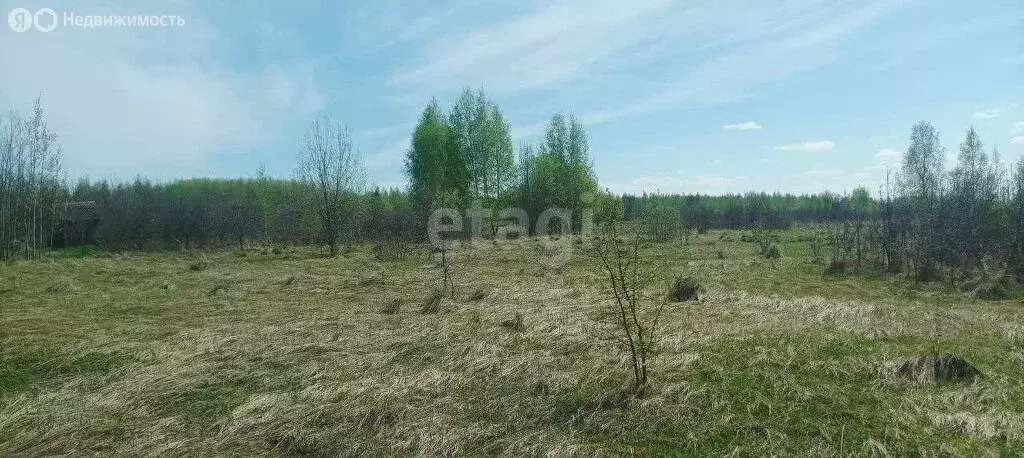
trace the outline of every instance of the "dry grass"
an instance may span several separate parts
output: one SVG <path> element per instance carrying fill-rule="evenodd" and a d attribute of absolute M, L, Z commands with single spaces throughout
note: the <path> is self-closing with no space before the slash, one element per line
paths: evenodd
<path fill-rule="evenodd" d="M 636 454 L 729 455 L 1010 455 L 1024 449 L 1024 316 L 1019 301 L 981 302 L 935 286 L 914 288 L 892 278 L 824 277 L 801 245 L 786 241 L 787 255 L 772 265 L 735 233 L 710 232 L 686 247 L 667 245 L 651 249 L 670 265 L 670 275 L 698 272 L 708 291 L 699 307 L 681 303 L 666 307 L 651 391 L 642 399 L 622 395 L 629 382 L 626 356 L 614 348 L 601 319 L 611 303 L 578 249 L 556 270 L 527 239 L 460 250 L 456 285 L 463 291 L 487 290 L 486 301 L 461 302 L 434 315 L 418 313 L 438 281 L 439 269 L 423 256 L 380 262 L 368 247 L 355 247 L 348 257 L 322 258 L 311 251 L 289 248 L 290 255 L 209 253 L 206 270 L 181 269 L 193 260 L 183 255 L 162 254 L 20 262 L 0 267 L 0 455 L 527 455 L 580 456 Z M 949 318 L 939 337 L 940 350 L 962 355 L 986 375 L 970 383 L 926 384 L 880 376 L 887 362 L 927 353 L 933 344 L 931 310 L 940 303 Z M 544 240 L 544 254 L 562 256 L 572 240 Z M 415 305 L 379 314 L 384 300 Z M 75 288 L 55 295 L 48 287 L 64 279 Z M 502 324 L 518 315 L 525 323 L 515 333 Z"/>

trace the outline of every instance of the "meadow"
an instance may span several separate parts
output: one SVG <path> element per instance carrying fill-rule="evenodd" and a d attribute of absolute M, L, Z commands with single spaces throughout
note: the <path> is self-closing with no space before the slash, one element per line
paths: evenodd
<path fill-rule="evenodd" d="M 665 265 L 660 289 L 679 276 L 696 276 L 707 290 L 699 300 L 666 304 L 649 390 L 642 396 L 628 396 L 628 357 L 608 336 L 612 299 L 583 242 L 570 238 L 491 241 L 453 251 L 454 295 L 443 297 L 436 313 L 423 313 L 440 283 L 441 269 L 427 248 L 413 246 L 391 257 L 370 245 L 354 245 L 332 258 L 311 247 L 256 247 L 246 251 L 111 253 L 78 249 L 0 265 L 0 455 L 315 455 L 411 455 L 604 456 L 608 455 L 999 456 L 1024 454 L 1024 304 L 1019 300 L 981 301 L 938 283 L 918 283 L 879 273 L 825 275 L 805 230 L 782 232 L 782 259 L 765 259 L 743 231 L 715 231 L 647 248 L 648 258 Z M 984 375 L 961 382 L 928 383 L 896 376 L 892 369 L 900 360 L 934 351 L 962 355 Z"/>

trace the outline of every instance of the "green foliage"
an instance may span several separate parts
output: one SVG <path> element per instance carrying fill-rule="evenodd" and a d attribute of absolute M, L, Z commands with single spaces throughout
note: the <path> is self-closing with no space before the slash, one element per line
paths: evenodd
<path fill-rule="evenodd" d="M 459 138 L 445 118 L 436 100 L 433 100 L 424 111 L 413 134 L 411 147 L 408 151 L 405 164 L 405 173 L 410 179 L 411 186 L 410 191 L 412 200 L 419 211 L 419 217 L 423 222 L 431 210 L 441 207 L 463 208 L 468 201 L 471 177 L 463 149 L 459 143 Z"/>
<path fill-rule="evenodd" d="M 544 141 L 539 146 L 522 145 L 520 156 L 520 176 L 519 197 L 520 207 L 526 210 L 531 218 L 531 231 L 535 229 L 533 220 L 546 210 L 558 208 L 571 211 L 573 219 L 572 230 L 579 231 L 582 227 L 585 211 L 593 207 L 594 202 L 602 199 L 589 159 L 586 133 L 581 123 L 573 117 L 567 119 L 559 113 L 552 117 L 546 129 Z M 616 212 L 615 208 L 606 206 L 601 217 L 610 218 Z"/>

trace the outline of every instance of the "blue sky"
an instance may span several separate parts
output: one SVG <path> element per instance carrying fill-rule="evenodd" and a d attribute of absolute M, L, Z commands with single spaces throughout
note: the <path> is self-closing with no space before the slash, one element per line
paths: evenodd
<path fill-rule="evenodd" d="M 477 1 L 132 2 L 3 0 L 3 15 L 17 7 L 87 15 L 138 14 L 183 16 L 187 24 L 169 28 L 58 28 L 48 34 L 34 30 L 18 33 L 0 25 L 0 108 L 28 110 L 32 98 L 42 90 L 50 124 L 61 136 L 68 175 L 123 179 L 139 175 L 161 179 L 196 176 L 252 176 L 261 162 L 273 176 L 290 177 L 303 129 L 312 117 L 323 112 L 349 124 L 372 181 L 388 187 L 404 185 L 400 162 L 415 120 L 432 96 L 448 106 L 463 86 L 483 87 L 504 110 L 516 142 L 537 141 L 545 121 L 555 112 L 576 114 L 587 126 L 595 168 L 602 185 L 618 192 L 655 191 L 716 193 L 755 190 L 794 192 L 845 191 L 861 183 L 874 190 L 905 149 L 911 124 L 922 118 L 935 124 L 951 155 L 967 127 L 974 124 L 988 148 L 997 147 L 1008 163 L 1024 155 L 1024 2 L 1017 0 L 943 1 L 907 0 L 668 1 L 664 0 Z"/>

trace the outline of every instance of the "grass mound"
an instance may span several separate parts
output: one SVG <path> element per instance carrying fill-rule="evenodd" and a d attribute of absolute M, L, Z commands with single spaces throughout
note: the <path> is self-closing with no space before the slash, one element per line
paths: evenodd
<path fill-rule="evenodd" d="M 420 310 L 420 314 L 435 314 L 440 312 L 442 303 L 443 302 L 444 292 L 439 289 L 435 289 L 427 299 Z"/>
<path fill-rule="evenodd" d="M 783 256 L 783 252 L 781 248 L 778 244 L 774 243 L 768 247 L 765 253 L 765 258 L 773 260 L 781 259 Z"/>
<path fill-rule="evenodd" d="M 189 265 L 189 270 L 195 272 L 203 271 L 207 270 L 210 266 L 210 262 L 204 255 L 200 254 L 199 256 L 195 257 Z"/>
<path fill-rule="evenodd" d="M 521 332 L 525 331 L 525 326 L 522 314 L 520 312 L 516 312 L 514 316 L 511 319 L 505 320 L 501 323 L 501 326 L 506 328 L 515 332 Z"/>
<path fill-rule="evenodd" d="M 673 284 L 670 294 L 671 298 L 676 302 L 691 301 L 697 301 L 705 291 L 702 284 L 694 277 L 678 278 Z"/>
<path fill-rule="evenodd" d="M 476 289 L 472 294 L 468 296 L 467 301 L 478 301 L 486 298 L 488 293 L 483 289 Z"/>
<path fill-rule="evenodd" d="M 924 383 L 968 381 L 980 376 L 981 372 L 959 355 L 925 355 L 912 357 L 900 362 L 895 366 L 894 373 L 897 377 L 919 381 Z"/>
<path fill-rule="evenodd" d="M 965 282 L 960 285 L 960 290 L 975 298 L 987 300 L 1003 300 L 1012 299 L 1019 287 L 1016 281 L 1011 277 L 1002 272 L 993 272 L 987 269 L 983 269 L 976 277 Z"/>
<path fill-rule="evenodd" d="M 384 314 L 391 315 L 398 313 L 400 309 L 401 305 L 401 300 L 397 298 L 388 302 L 385 306 L 381 308 L 380 313 Z"/>
<path fill-rule="evenodd" d="M 54 280 L 51 284 L 47 286 L 46 291 L 52 293 L 70 293 L 76 291 L 77 289 L 76 285 L 69 278 L 63 277 Z"/>

